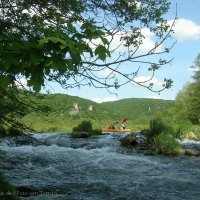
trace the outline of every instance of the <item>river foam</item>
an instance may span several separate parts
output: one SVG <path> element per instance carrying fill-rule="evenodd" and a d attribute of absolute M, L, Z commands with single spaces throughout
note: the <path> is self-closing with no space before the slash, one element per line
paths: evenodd
<path fill-rule="evenodd" d="M 181 200 L 185 199 L 198 200 L 200 195 L 199 189 L 200 187 L 200 158 L 180 157 L 148 156 L 132 152 L 126 152 L 124 148 L 120 146 L 119 138 L 123 136 L 119 134 L 113 134 L 100 136 L 96 136 L 86 139 L 71 138 L 69 134 L 56 134 L 46 133 L 44 134 L 33 134 L 34 139 L 30 142 L 23 138 L 12 139 L 8 138 L 0 142 L 0 150 L 5 155 L 0 162 L 1 170 L 3 170 L 7 179 L 17 187 L 20 192 L 27 192 L 29 196 L 25 197 L 21 194 L 20 199 L 27 199 L 38 200 L 43 199 L 62 200 L 71 199 L 69 200 L 108 199 L 144 199 Z M 35 196 L 30 192 L 35 192 Z"/>

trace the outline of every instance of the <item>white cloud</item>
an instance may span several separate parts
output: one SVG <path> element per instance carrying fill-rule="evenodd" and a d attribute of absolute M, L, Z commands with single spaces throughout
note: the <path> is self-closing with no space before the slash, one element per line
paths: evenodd
<path fill-rule="evenodd" d="M 136 81 L 131 83 L 133 84 L 131 85 L 135 86 L 133 87 L 140 86 L 134 82 L 137 82 L 143 84 L 143 85 L 148 86 L 150 85 L 148 84 L 153 84 L 153 88 L 157 90 L 162 88 L 162 86 L 163 82 L 162 82 L 156 78 L 154 77 L 153 76 L 152 80 L 150 76 L 139 76 L 137 77 L 136 77 L 132 80 Z"/>
<path fill-rule="evenodd" d="M 186 40 L 195 40 L 200 39 L 200 25 L 194 23 L 193 21 L 185 19 L 180 19 L 176 20 L 174 28 L 174 35 L 177 40 L 181 42 L 185 41 Z M 167 23 L 172 24 L 173 21 L 172 20 Z"/>
<path fill-rule="evenodd" d="M 161 99 L 161 97 L 159 96 L 151 96 L 146 98 L 157 99 Z"/>
<path fill-rule="evenodd" d="M 128 48 L 125 45 L 124 47 L 125 42 L 120 40 L 122 39 L 121 38 L 125 36 L 125 35 L 129 35 L 129 33 L 128 31 L 126 32 L 121 31 L 114 34 L 113 38 L 110 37 L 112 36 L 107 36 L 106 38 L 110 43 L 109 50 L 112 51 L 114 50 L 118 52 L 122 52 L 127 51 Z M 142 40 L 142 43 L 137 51 L 140 53 L 146 53 L 155 47 L 155 43 L 153 40 L 154 34 L 148 28 L 145 28 L 141 29 L 141 32 L 144 37 Z M 103 44 L 102 43 L 100 39 L 94 39 L 96 40 L 92 40 L 89 44 L 92 49 L 95 49 L 99 44 Z M 157 48 L 156 52 L 162 51 L 161 50 L 161 46 Z M 128 49 L 134 51 L 135 49 L 135 47 L 131 47 Z"/>
<path fill-rule="evenodd" d="M 151 49 L 155 47 L 155 43 L 152 38 L 153 38 L 154 34 L 148 28 L 145 28 L 141 29 L 141 32 L 144 37 L 142 40 L 142 44 L 140 46 L 138 50 L 139 53 L 146 53 L 151 50 Z M 120 32 L 116 34 L 115 34 L 114 38 L 111 43 L 110 48 L 110 50 L 112 50 L 116 49 L 118 51 L 127 51 L 127 47 L 124 46 L 125 43 L 121 41 L 120 40 L 123 35 L 125 35 L 125 33 L 124 32 Z M 129 49 L 134 51 L 135 49 L 136 48 L 132 47 Z M 161 48 L 160 46 L 156 51 L 160 51 L 160 47 Z M 110 39 L 108 36 L 108 41 L 110 41 Z"/>
<path fill-rule="evenodd" d="M 146 53 L 148 52 L 155 47 L 155 43 L 152 38 L 154 37 L 154 33 L 151 32 L 150 29 L 146 28 L 142 28 L 144 29 L 141 29 L 142 34 L 145 38 L 144 37 L 143 42 L 139 49 L 140 53 Z M 162 48 L 162 46 L 159 46 L 156 50 L 155 52 L 160 52 Z"/>
<path fill-rule="evenodd" d="M 116 97 L 96 97 L 90 100 L 97 102 L 98 103 L 99 103 L 111 101 L 116 101 L 119 99 Z"/>
<path fill-rule="evenodd" d="M 98 72 L 99 75 L 103 77 L 106 77 L 114 75 L 114 72 L 110 69 L 108 68 L 106 68 Z"/>
<path fill-rule="evenodd" d="M 140 46 L 139 51 L 142 53 L 146 53 L 150 51 L 150 50 L 154 48 L 155 44 L 153 40 L 149 37 L 146 37 L 143 41 L 142 45 Z M 159 49 L 161 48 L 157 49 L 157 51 L 161 51 Z"/>
<path fill-rule="evenodd" d="M 27 86 L 27 79 L 23 78 L 20 78 L 16 79 L 15 83 L 17 87 L 22 88 Z"/>
<path fill-rule="evenodd" d="M 149 38 L 153 36 L 154 35 L 150 30 L 149 28 L 145 28 L 141 29 L 142 34 L 146 37 L 150 37 Z"/>
<path fill-rule="evenodd" d="M 160 85 L 161 82 L 156 78 L 154 77 L 153 76 L 152 80 L 150 76 L 137 76 L 139 77 L 135 77 L 133 80 L 136 82 L 141 82 L 139 83 L 145 82 L 149 83 L 147 84 L 151 83 L 155 84 Z"/>
<path fill-rule="evenodd" d="M 186 69 L 186 71 L 194 73 L 195 72 L 199 71 L 200 69 L 196 68 L 194 68 L 190 67 Z"/>

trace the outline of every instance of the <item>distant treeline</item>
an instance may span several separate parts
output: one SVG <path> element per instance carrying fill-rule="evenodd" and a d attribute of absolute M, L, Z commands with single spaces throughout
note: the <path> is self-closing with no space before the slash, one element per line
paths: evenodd
<path fill-rule="evenodd" d="M 32 113 L 26 116 L 22 119 L 27 125 L 31 124 L 32 127 L 38 131 L 66 131 L 70 130 L 81 121 L 86 119 L 91 120 L 96 128 L 100 128 L 106 126 L 110 123 L 122 120 L 124 117 L 128 118 L 127 126 L 132 127 L 138 125 L 144 126 L 148 124 L 150 119 L 157 113 L 165 111 L 174 106 L 174 101 L 168 100 L 150 99 L 132 98 L 128 99 L 124 99 L 112 102 L 97 103 L 90 100 L 84 99 L 79 97 L 62 94 L 51 94 L 49 95 L 42 95 L 34 100 L 37 104 L 41 105 L 47 108 L 46 112 L 47 116 L 36 113 Z"/>

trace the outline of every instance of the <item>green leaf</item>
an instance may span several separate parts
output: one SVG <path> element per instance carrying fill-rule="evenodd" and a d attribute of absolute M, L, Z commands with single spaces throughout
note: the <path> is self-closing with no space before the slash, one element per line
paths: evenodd
<path fill-rule="evenodd" d="M 71 24 L 73 23 L 67 23 L 67 25 L 68 29 L 72 32 L 77 32 L 76 28 Z"/>
<path fill-rule="evenodd" d="M 65 48 L 67 46 L 67 42 L 64 40 L 58 37 L 47 37 L 43 39 L 42 38 L 39 42 L 39 45 L 42 46 L 46 45 L 49 41 L 53 43 L 61 43 L 61 45 L 62 49 L 65 45 Z"/>
<path fill-rule="evenodd" d="M 107 39 L 101 36 L 100 37 L 104 45 L 109 45 L 109 43 Z"/>
<path fill-rule="evenodd" d="M 92 26 L 92 24 L 90 22 L 86 21 L 86 22 L 82 24 L 81 28 L 82 30 L 87 29 L 87 28 Z"/>
<path fill-rule="evenodd" d="M 5 69 L 9 69 L 12 65 L 16 65 L 20 62 L 20 58 L 19 55 L 18 55 L 14 53 L 10 53 L 8 54 L 4 54 L 3 58 L 4 57 L 1 62 L 3 66 Z"/>
<path fill-rule="evenodd" d="M 58 69 L 62 67 L 63 65 L 63 58 L 59 55 L 53 55 L 52 58 L 52 68 L 54 69 Z"/>
<path fill-rule="evenodd" d="M 95 50 L 95 55 L 97 55 L 99 59 L 100 59 L 104 61 L 106 58 L 107 53 L 109 55 L 110 52 L 107 50 L 105 46 L 99 45 Z"/>
<path fill-rule="evenodd" d="M 1 87 L 4 89 L 6 89 L 11 82 L 10 83 L 10 78 L 8 76 L 4 75 L 0 75 L 0 79 Z"/>
<path fill-rule="evenodd" d="M 42 55 L 41 53 L 40 55 L 40 52 L 33 51 L 30 57 L 30 63 L 34 64 L 32 65 L 37 65 L 43 61 L 44 59 Z"/>
<path fill-rule="evenodd" d="M 36 69 L 34 70 L 36 71 L 32 72 L 32 76 L 31 76 L 30 80 L 27 81 L 27 85 L 30 86 L 32 86 L 34 91 L 39 92 L 41 90 L 41 86 L 45 85 L 44 84 L 44 75 L 42 70 L 40 69 Z"/>

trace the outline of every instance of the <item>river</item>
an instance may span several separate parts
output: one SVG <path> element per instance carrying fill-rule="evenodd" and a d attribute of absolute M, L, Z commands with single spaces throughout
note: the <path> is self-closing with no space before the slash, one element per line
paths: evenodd
<path fill-rule="evenodd" d="M 63 133 L 46 133 L 42 134 L 32 134 L 33 140 L 29 137 L 21 136 L 14 138 L 8 138 L 0 141 L 0 150 L 5 156 L 1 157 L 0 168 L 4 173 L 7 180 L 18 188 L 18 192 L 21 200 L 82 200 L 180 200 L 200 200 L 200 157 L 177 156 L 177 157 L 157 155 L 159 156 L 146 155 L 132 151 L 127 151 L 126 148 L 120 146 L 119 137 L 122 137 L 119 133 L 106 135 L 96 136 L 86 139 L 71 138 L 69 134 Z M 195 145 L 200 148 L 199 142 L 190 143 L 185 141 L 184 145 Z"/>

